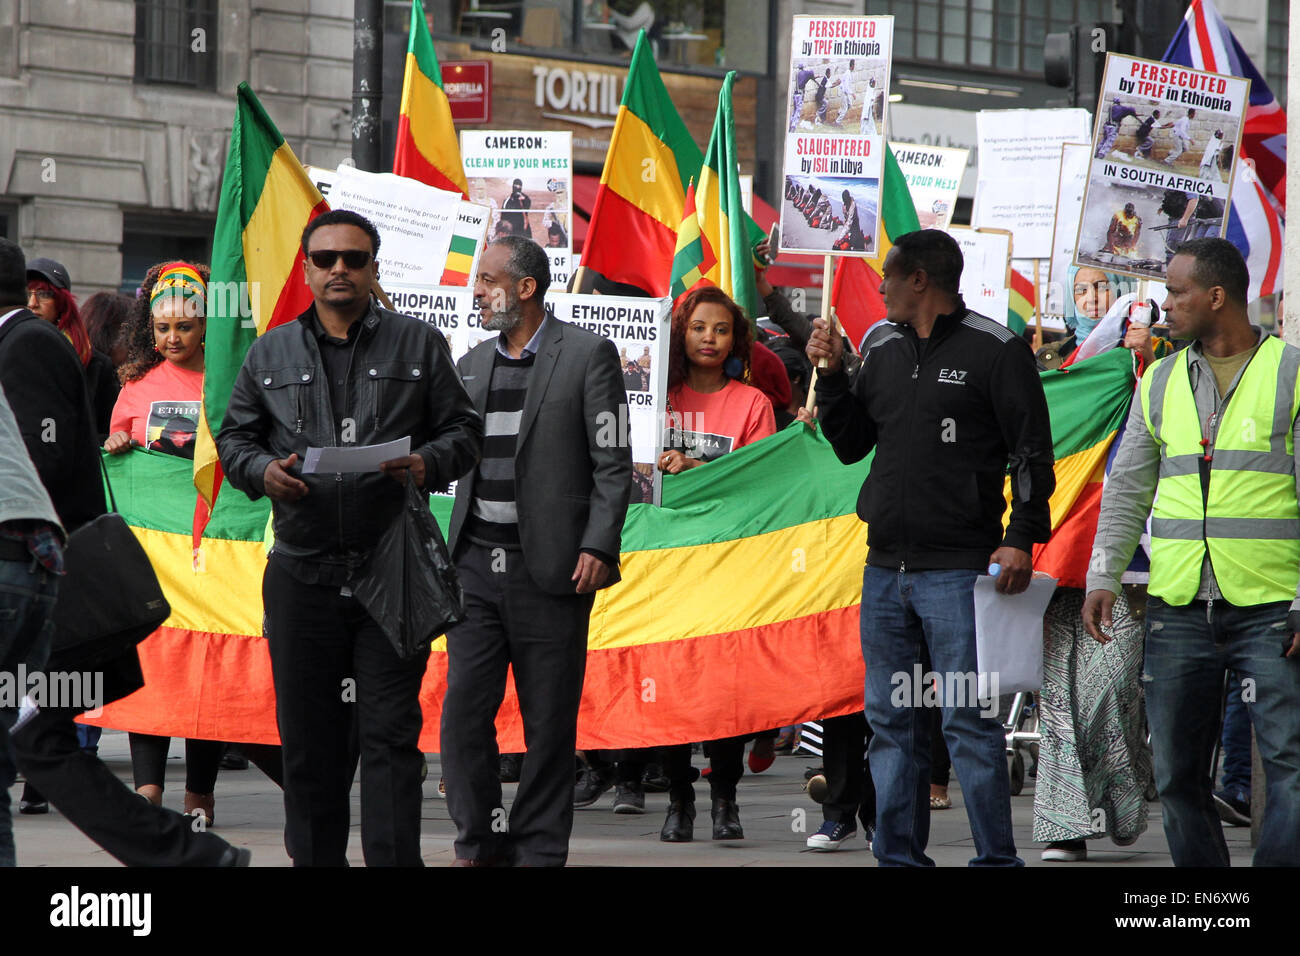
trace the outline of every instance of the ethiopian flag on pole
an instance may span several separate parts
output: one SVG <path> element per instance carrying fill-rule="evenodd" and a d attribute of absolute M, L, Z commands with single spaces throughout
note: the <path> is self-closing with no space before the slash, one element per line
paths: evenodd
<path fill-rule="evenodd" d="M 737 73 L 732 70 L 724 79 L 719 95 L 718 107 L 708 149 L 701 168 L 695 199 L 700 234 L 715 253 L 713 264 L 703 272 L 704 278 L 727 293 L 748 317 L 754 319 L 758 302 L 751 249 L 755 242 L 749 232 L 742 204 L 732 102 L 732 90 Z M 677 278 L 674 264 L 673 280 Z"/>
<path fill-rule="evenodd" d="M 460 193 L 468 199 L 468 188 L 448 99 L 444 90 L 440 68 L 421 4 L 411 3 L 410 35 L 406 59 L 393 171 L 397 175 L 412 178 L 441 189 Z"/>
<path fill-rule="evenodd" d="M 237 373 L 254 338 L 297 317 L 313 300 L 304 280 L 300 235 L 309 221 L 329 208 L 247 83 L 239 84 L 237 102 L 215 227 L 207 310 L 204 389 L 193 467 L 193 480 L 199 494 L 193 515 L 193 547 L 197 548 L 223 480 L 213 436 L 219 432 Z"/>
<path fill-rule="evenodd" d="M 696 208 L 695 186 L 692 180 L 687 189 L 682 220 L 678 230 L 673 262 L 670 294 L 674 300 L 699 285 L 708 283 L 705 276 L 717 263 L 716 257 L 706 236 L 702 234 Z"/>
<path fill-rule="evenodd" d="M 702 197 L 704 157 L 668 94 L 658 70 L 650 42 L 642 30 L 634 50 L 594 204 L 581 262 L 573 283 L 574 292 L 593 292 L 598 279 L 633 287 L 624 293 L 661 297 L 669 294 L 679 227 L 683 219 L 687 187 L 693 179 Z M 763 231 L 748 216 L 744 216 L 751 249 L 763 238 Z"/>

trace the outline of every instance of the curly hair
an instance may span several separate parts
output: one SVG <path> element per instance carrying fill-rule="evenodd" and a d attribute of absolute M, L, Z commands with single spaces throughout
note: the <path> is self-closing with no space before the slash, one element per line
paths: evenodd
<path fill-rule="evenodd" d="M 164 267 L 174 263 L 170 261 L 153 265 L 148 271 L 138 291 L 131 313 L 123 325 L 122 338 L 127 351 L 126 361 L 118 370 L 118 378 L 123 385 L 141 379 L 152 369 L 163 362 L 164 358 L 155 346 L 150 298 L 154 287 Z M 191 264 L 206 284 L 210 278 L 210 270 L 207 265 Z"/>
<path fill-rule="evenodd" d="M 75 298 L 69 290 L 57 288 L 45 279 L 30 279 L 27 283 L 28 290 L 49 292 L 53 295 L 56 308 L 56 326 L 71 342 L 84 366 L 89 363 L 93 353 L 91 339 L 77 305 Z"/>
<path fill-rule="evenodd" d="M 668 388 L 672 389 L 686 381 L 689 371 L 689 361 L 686 355 L 685 342 L 685 332 L 690 319 L 697 307 L 703 304 L 714 304 L 722 306 L 731 313 L 733 321 L 733 343 L 728 359 L 735 358 L 741 363 L 740 375 L 730 376 L 744 383 L 749 382 L 752 333 L 749 322 L 740 308 L 726 293 L 716 286 L 704 286 L 684 294 L 678 301 L 674 309 L 671 322 L 668 376 Z"/>

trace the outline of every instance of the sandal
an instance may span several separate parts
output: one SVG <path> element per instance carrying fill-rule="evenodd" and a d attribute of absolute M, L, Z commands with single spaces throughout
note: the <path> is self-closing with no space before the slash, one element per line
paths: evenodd
<path fill-rule="evenodd" d="M 930 810 L 939 810 L 950 809 L 953 805 L 950 797 L 940 797 L 932 794 L 930 797 Z"/>

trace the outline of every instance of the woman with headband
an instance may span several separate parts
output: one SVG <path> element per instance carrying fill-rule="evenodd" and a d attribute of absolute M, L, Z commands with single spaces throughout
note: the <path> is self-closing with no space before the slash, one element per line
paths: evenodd
<path fill-rule="evenodd" d="M 172 261 L 149 269 L 126 328 L 127 361 L 120 371 L 123 387 L 112 414 L 111 433 L 103 448 L 111 454 L 123 454 L 137 446 L 192 459 L 203 385 L 207 266 Z M 204 817 L 206 825 L 213 823 L 214 789 L 224 744 L 216 741 L 186 740 L 185 813 Z M 156 805 L 161 804 L 170 737 L 130 733 L 133 774 L 137 792 Z"/>

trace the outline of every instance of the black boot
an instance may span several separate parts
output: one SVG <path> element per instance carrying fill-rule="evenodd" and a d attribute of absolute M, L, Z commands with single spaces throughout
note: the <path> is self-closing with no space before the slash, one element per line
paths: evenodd
<path fill-rule="evenodd" d="M 744 832 L 739 820 L 738 807 L 735 801 L 722 798 L 714 798 L 712 804 L 713 840 L 738 840 L 744 838 Z"/>
<path fill-rule="evenodd" d="M 661 831 L 660 838 L 662 842 L 689 842 L 693 840 L 693 828 L 696 815 L 696 809 L 693 801 L 674 800 L 670 804 L 665 822 Z"/>

